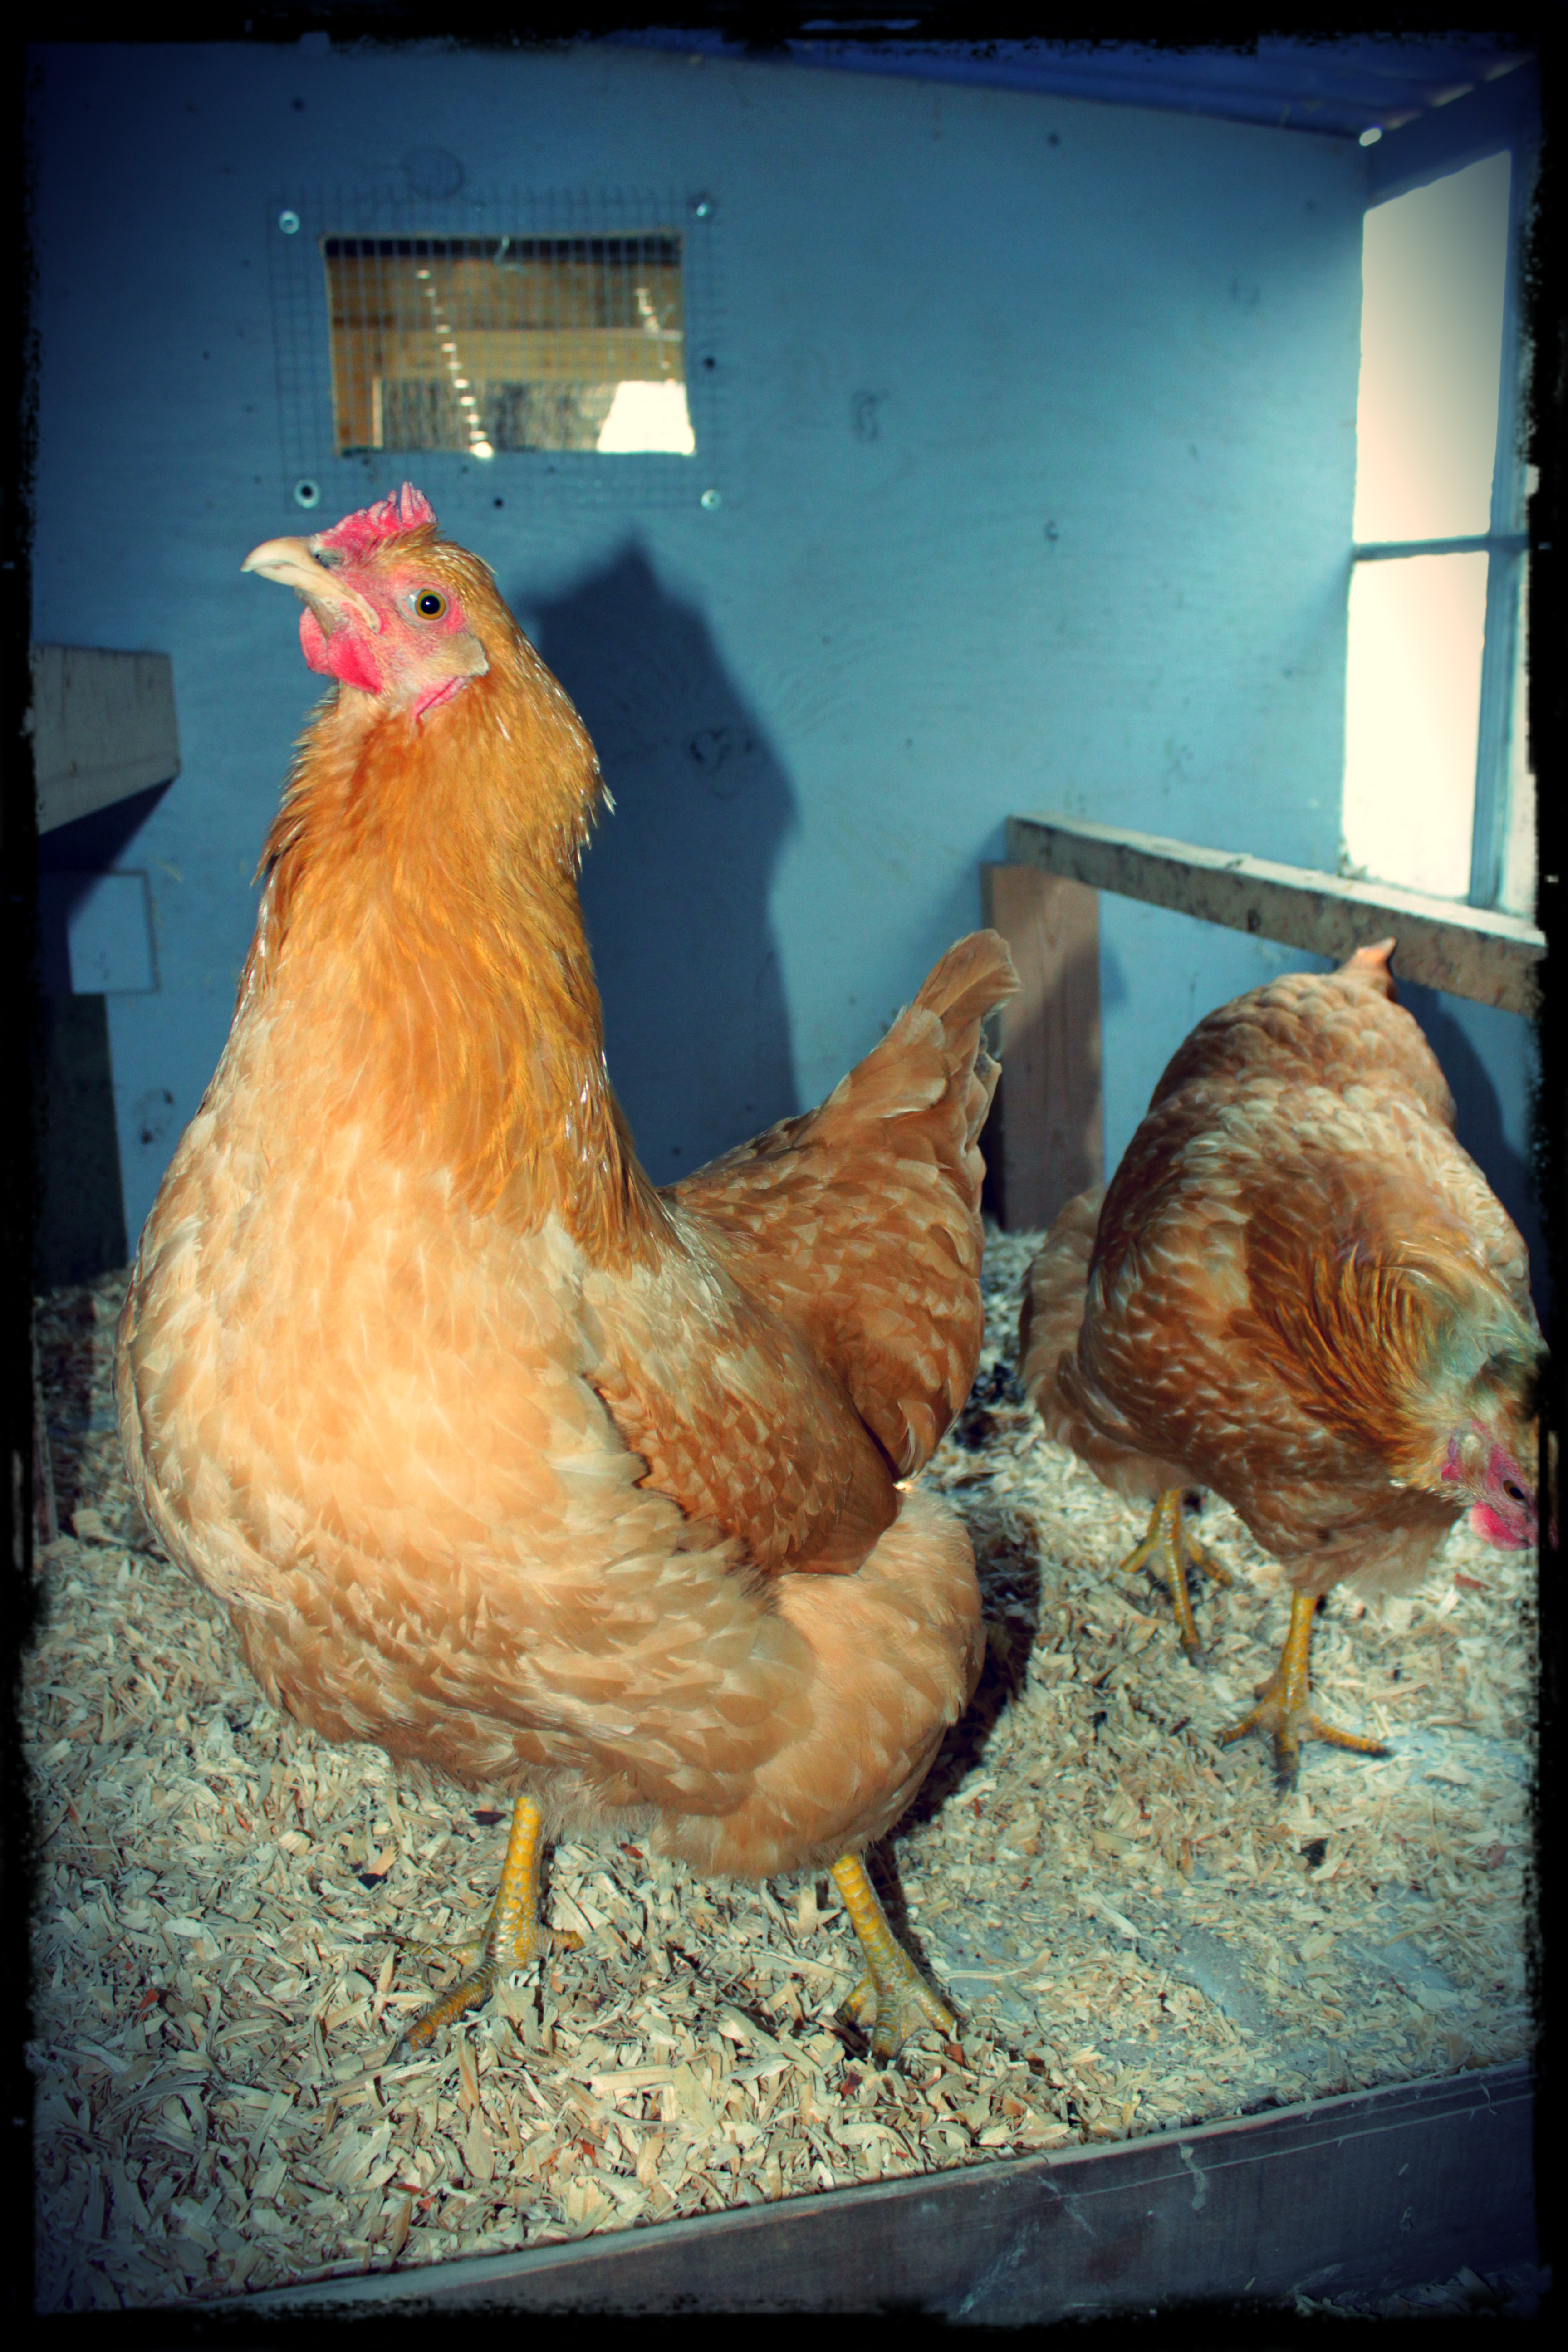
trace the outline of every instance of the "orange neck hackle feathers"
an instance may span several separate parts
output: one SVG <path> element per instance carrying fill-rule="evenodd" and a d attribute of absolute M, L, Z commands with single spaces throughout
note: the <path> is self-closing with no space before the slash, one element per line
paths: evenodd
<path fill-rule="evenodd" d="M 1489 1444 L 1500 1442 L 1519 1458 L 1534 1412 L 1533 1389 L 1542 1347 L 1515 1307 L 1480 1265 L 1412 1238 L 1393 1250 L 1359 1244 L 1312 1254 L 1295 1293 L 1278 1292 L 1268 1318 L 1286 1343 L 1277 1360 L 1281 1379 L 1324 1423 L 1378 1453 L 1394 1482 L 1454 1499 L 1455 1461 L 1480 1472 Z"/>
<path fill-rule="evenodd" d="M 458 598 L 489 665 L 440 707 L 424 711 L 341 683 L 308 724 L 260 863 L 267 882 L 240 999 L 267 994 L 286 1021 L 310 995 L 328 992 L 356 1113 L 373 1106 L 387 1150 L 443 1167 L 465 1205 L 530 1229 L 555 1212 L 595 1262 L 634 1254 L 660 1214 L 606 1079 L 599 1001 L 577 897 L 576 870 L 604 791 L 596 758 L 575 710 L 513 623 L 486 566 L 423 527 L 368 557 L 366 573 L 416 558 L 418 573 Z"/>

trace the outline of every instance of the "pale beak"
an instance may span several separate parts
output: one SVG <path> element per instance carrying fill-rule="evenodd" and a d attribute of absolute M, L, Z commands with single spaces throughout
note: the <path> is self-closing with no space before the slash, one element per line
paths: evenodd
<path fill-rule="evenodd" d="M 316 555 L 309 540 L 302 538 L 279 538 L 258 545 L 246 558 L 240 568 L 292 588 L 315 609 L 325 626 L 340 625 L 351 615 L 373 634 L 381 634 L 382 619 L 369 602 L 341 580 Z"/>

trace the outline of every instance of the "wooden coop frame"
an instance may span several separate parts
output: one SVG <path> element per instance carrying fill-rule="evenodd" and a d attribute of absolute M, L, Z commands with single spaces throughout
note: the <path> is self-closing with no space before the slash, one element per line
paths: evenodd
<path fill-rule="evenodd" d="M 1278 2307 L 1298 2295 L 1385 2294 L 1469 2267 L 1480 2274 L 1535 2261 L 1531 2068 L 1519 2061 L 1456 2076 L 1402 2084 L 1094 2149 L 1085 2147 L 606 2233 L 584 2242 L 303 2284 L 205 2306 L 211 2311 L 369 2317 L 375 2309 L 647 2314 L 689 2311 L 918 2312 L 974 2325 L 1010 2325 L 1221 2302 Z"/>
<path fill-rule="evenodd" d="M 995 1016 L 993 1044 L 1005 1066 L 984 1144 L 991 1191 L 999 1223 L 1009 1231 L 1048 1226 L 1068 1200 L 1103 1179 L 1098 898 L 1103 890 L 1342 961 L 1361 945 L 1391 933 L 1397 937 L 1396 977 L 1527 1016 L 1534 1012 L 1545 935 L 1521 917 L 1055 814 L 1009 817 L 1005 863 L 981 867 L 983 915 L 1007 940 L 1022 982 L 1017 995 Z"/>

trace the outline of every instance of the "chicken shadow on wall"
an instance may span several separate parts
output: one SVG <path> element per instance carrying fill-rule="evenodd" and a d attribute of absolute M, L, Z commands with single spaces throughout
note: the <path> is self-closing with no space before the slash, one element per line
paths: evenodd
<path fill-rule="evenodd" d="M 641 1159 L 657 1182 L 669 1182 L 800 1108 L 790 1027 L 769 904 L 772 877 L 783 843 L 798 821 L 795 793 L 758 719 L 727 675 L 701 612 L 665 588 L 635 540 L 563 597 L 519 600 L 537 649 L 574 701 L 594 740 L 616 809 L 604 814 L 584 860 L 581 898 L 603 998 L 609 1075 L 632 1126 Z"/>
<path fill-rule="evenodd" d="M 1531 1295 L 1543 1331 L 1549 1328 L 1552 1299 L 1545 1244 L 1531 1171 L 1524 1159 L 1505 1138 L 1499 1093 L 1487 1064 L 1468 1034 L 1445 1008 L 1440 993 L 1424 985 L 1397 978 L 1399 1000 L 1415 1016 L 1439 1062 L 1456 1101 L 1456 1138 L 1478 1166 L 1521 1234 L 1529 1252 Z"/>

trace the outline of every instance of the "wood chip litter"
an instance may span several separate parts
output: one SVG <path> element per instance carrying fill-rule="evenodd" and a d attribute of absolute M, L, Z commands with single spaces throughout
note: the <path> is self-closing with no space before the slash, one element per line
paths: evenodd
<path fill-rule="evenodd" d="M 48 1295 L 35 1309 L 59 1534 L 37 1551 L 40 1632 L 26 1665 L 22 1724 L 41 1838 L 34 1935 L 37 2302 L 43 2311 L 153 2305 L 477 2254 L 1236 2116 L 1260 2107 L 1501 2062 L 1527 2052 L 1535 1563 L 1458 1531 L 1419 1592 L 1388 1602 L 1331 1594 L 1313 1640 L 1314 1685 L 1325 1715 L 1390 1740 L 1382 1762 L 1310 1744 L 1295 1794 L 1277 1795 L 1262 1742 L 1221 1748 L 1215 1735 L 1272 1666 L 1288 1610 L 1279 1577 L 1226 1506 L 1208 1497 L 1202 1534 L 1237 1582 L 1196 1595 L 1205 1667 L 1182 1656 L 1166 1602 L 1148 1580 L 1114 1577 L 1142 1522 L 1040 1433 L 1013 1380 L 1018 1293 L 1038 1236 L 987 1234 L 987 1338 L 972 1400 L 925 1475 L 966 1517 L 985 1591 L 989 1651 L 980 1692 L 874 1869 L 894 1922 L 960 2012 L 957 2042 L 917 2041 L 889 2067 L 836 2013 L 858 1973 L 854 1938 L 826 1874 L 757 1888 L 705 1882 L 627 1843 L 554 1849 L 546 1915 L 587 1935 L 413 2062 L 390 2063 L 390 2044 L 450 1969 L 427 1955 L 484 1916 L 504 1855 L 507 1811 L 366 1746 L 331 1748 L 268 1706 L 240 1664 L 225 1615 L 164 1559 L 128 1493 L 114 1426 L 111 1349 L 125 1273 Z"/>

